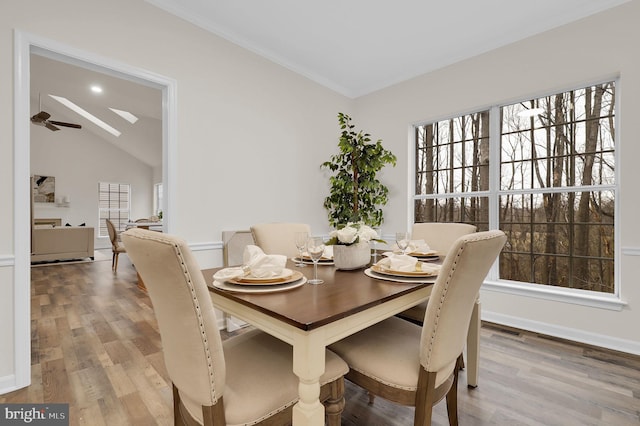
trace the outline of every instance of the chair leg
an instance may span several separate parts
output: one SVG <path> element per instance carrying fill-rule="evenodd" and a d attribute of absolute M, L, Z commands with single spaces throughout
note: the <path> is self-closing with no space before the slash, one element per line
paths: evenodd
<path fill-rule="evenodd" d="M 435 394 L 435 387 L 436 373 L 428 372 L 422 367 L 420 370 L 418 381 L 418 389 L 416 395 L 416 404 L 414 422 L 414 426 L 430 426 L 431 424 L 433 406 L 436 402 L 434 398 Z"/>
<path fill-rule="evenodd" d="M 116 258 L 116 252 L 112 252 L 112 270 L 113 272 Z"/>
<path fill-rule="evenodd" d="M 447 394 L 446 397 L 447 410 L 449 421 L 450 426 L 458 426 L 457 409 L 457 397 L 458 377 L 458 373 L 464 363 L 462 353 L 458 358 L 456 364 L 453 375 L 454 375 L 452 385 Z"/>
<path fill-rule="evenodd" d="M 327 418 L 327 422 L 329 426 L 341 426 L 341 416 L 345 406 L 344 391 L 345 393 L 344 379 L 341 377 L 330 384 L 330 395 L 325 404 L 325 411 Z"/>
<path fill-rule="evenodd" d="M 184 423 L 180 414 L 179 407 L 180 403 L 180 399 L 179 395 L 178 390 L 174 384 L 172 384 L 173 392 L 173 401 L 174 421 L 174 425 L 176 426 L 180 426 L 184 424 Z"/>
<path fill-rule="evenodd" d="M 118 272 L 117 271 L 118 263 L 119 253 L 115 253 L 115 262 L 114 271 Z"/>

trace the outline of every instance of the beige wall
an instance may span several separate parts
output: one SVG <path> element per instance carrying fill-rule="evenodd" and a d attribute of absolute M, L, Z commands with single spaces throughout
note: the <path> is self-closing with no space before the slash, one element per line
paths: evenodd
<path fill-rule="evenodd" d="M 9 387 L 15 373 L 13 336 L 16 314 L 12 306 L 15 288 L 29 284 L 14 280 L 13 198 L 14 182 L 13 153 L 14 31 L 32 34 L 60 45 L 175 80 L 177 84 L 177 103 L 175 177 L 176 190 L 171 201 L 173 207 L 172 230 L 194 244 L 213 245 L 221 240 L 222 229 L 244 229 L 258 221 L 290 220 L 310 222 L 315 232 L 328 232 L 321 194 L 326 192 L 326 178 L 318 172 L 320 163 L 334 152 L 338 134 L 337 111 L 349 112 L 353 101 L 139 0 L 114 0 L 109 2 L 70 0 L 56 3 L 55 7 L 44 7 L 41 2 L 28 0 L 21 2 L 2 2 L 0 17 L 0 101 L 0 197 L 7 202 L 0 203 L 0 297 L 3 307 L 0 311 L 0 390 Z M 219 253 L 199 251 L 197 255 L 200 261 L 215 264 L 220 258 Z"/>
<path fill-rule="evenodd" d="M 640 335 L 637 330 L 640 319 L 640 287 L 637 280 L 640 275 L 640 225 L 636 213 L 640 208 L 637 185 L 640 175 L 637 160 L 640 156 L 637 119 L 640 114 L 640 56 L 637 49 L 640 36 L 640 2 L 634 1 L 578 22 L 473 58 L 358 99 L 354 113 L 359 123 L 375 136 L 384 140 L 390 149 L 399 155 L 398 167 L 388 173 L 394 183 L 391 198 L 392 209 L 383 228 L 391 231 L 405 227 L 406 221 L 412 219 L 410 207 L 406 201 L 412 188 L 407 181 L 407 171 L 413 160 L 408 134 L 411 123 L 441 119 L 512 101 L 526 100 L 536 96 L 590 84 L 604 78 L 621 77 L 617 92 L 619 99 L 618 151 L 621 157 L 617 165 L 620 172 L 620 220 L 617 225 L 619 232 L 622 299 L 629 304 L 620 312 L 487 291 L 482 292 L 484 318 L 498 318 L 511 323 L 586 341 L 617 345 L 640 354 Z"/>

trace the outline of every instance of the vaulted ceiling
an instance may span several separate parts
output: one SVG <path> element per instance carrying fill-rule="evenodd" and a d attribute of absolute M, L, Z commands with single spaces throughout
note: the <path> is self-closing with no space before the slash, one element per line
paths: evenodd
<path fill-rule="evenodd" d="M 88 132 L 128 153 L 151 167 L 161 167 L 162 161 L 162 94 L 161 90 L 99 68 L 88 64 L 83 64 L 76 61 L 64 62 L 68 59 L 42 51 L 31 55 L 31 76 L 30 81 L 31 103 L 31 116 L 43 110 L 52 115 L 50 120 L 76 123 L 82 126 L 81 130 L 60 127 L 59 132 Z M 53 99 L 49 95 L 64 97 L 121 132 L 117 137 L 104 130 Z M 127 111 L 139 118 L 133 125 L 109 109 L 109 108 Z M 93 93 L 90 88 L 96 84 L 102 88 L 102 93 Z"/>

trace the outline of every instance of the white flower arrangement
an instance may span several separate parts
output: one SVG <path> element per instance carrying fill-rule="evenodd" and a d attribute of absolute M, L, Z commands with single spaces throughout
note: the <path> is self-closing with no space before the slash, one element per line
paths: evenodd
<path fill-rule="evenodd" d="M 331 231 L 329 235 L 330 237 L 326 244 L 329 245 L 347 245 L 347 246 L 361 242 L 366 242 L 375 241 L 384 243 L 384 241 L 379 239 L 377 232 L 372 228 L 362 222 L 348 222 L 346 225 L 336 230 Z"/>

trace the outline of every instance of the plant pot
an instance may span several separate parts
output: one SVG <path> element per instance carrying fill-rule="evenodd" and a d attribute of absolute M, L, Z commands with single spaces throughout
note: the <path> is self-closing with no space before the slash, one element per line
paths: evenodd
<path fill-rule="evenodd" d="M 351 270 L 361 268 L 367 265 L 371 259 L 371 250 L 368 243 L 360 242 L 362 243 L 353 244 L 348 246 L 344 245 L 333 245 L 333 257 L 335 268 L 341 270 Z"/>

